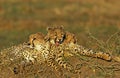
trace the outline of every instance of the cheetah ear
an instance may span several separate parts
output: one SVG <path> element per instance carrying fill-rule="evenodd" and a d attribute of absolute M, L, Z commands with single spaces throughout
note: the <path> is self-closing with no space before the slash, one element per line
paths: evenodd
<path fill-rule="evenodd" d="M 63 25 L 62 25 L 58 27 L 61 29 L 64 29 Z"/>
<path fill-rule="evenodd" d="M 75 39 L 75 34 L 73 32 L 72 34 Z"/>
<path fill-rule="evenodd" d="M 78 39 L 77 41 L 76 37 L 74 43 L 77 43 Z"/>
<path fill-rule="evenodd" d="M 47 27 L 47 31 L 52 30 L 54 28 L 50 27 Z"/>
<path fill-rule="evenodd" d="M 72 33 L 73 37 L 73 38 L 77 39 L 74 33 L 73 35 Z"/>
<path fill-rule="evenodd" d="M 78 40 L 77 39 L 74 33 L 73 36 L 74 40 L 75 39 L 74 43 L 77 43 Z"/>
<path fill-rule="evenodd" d="M 61 25 L 62 26 L 56 26 L 55 28 L 63 29 L 65 28 Z"/>

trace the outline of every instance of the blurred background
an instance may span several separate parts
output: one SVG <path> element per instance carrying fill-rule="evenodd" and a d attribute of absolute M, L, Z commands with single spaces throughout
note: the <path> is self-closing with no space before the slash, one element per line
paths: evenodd
<path fill-rule="evenodd" d="M 79 43 L 85 46 L 87 46 L 87 42 L 89 42 L 89 39 L 87 34 L 89 31 L 92 35 L 101 40 L 106 41 L 110 36 L 118 31 L 120 31 L 120 0 L 74 0 L 0 0 L 0 50 L 8 47 L 14 45 L 18 45 L 16 44 L 22 43 L 28 40 L 28 36 L 33 33 L 40 32 L 44 33 L 45 34 L 47 33 L 46 28 L 46 27 L 51 26 L 59 26 L 63 25 L 65 29 L 66 30 L 76 34 Z"/>

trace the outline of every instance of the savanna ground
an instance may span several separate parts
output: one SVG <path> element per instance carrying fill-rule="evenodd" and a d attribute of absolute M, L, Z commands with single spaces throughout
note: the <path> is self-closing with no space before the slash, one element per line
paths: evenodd
<path fill-rule="evenodd" d="M 65 28 L 65 30 L 75 33 L 78 40 L 78 43 L 86 47 L 91 48 L 97 51 L 98 50 L 105 51 L 103 52 L 108 52 L 112 55 L 120 56 L 120 7 L 119 9 L 120 1 L 118 0 L 67 0 L 51 0 L 53 1 L 47 0 L 0 0 L 0 50 L 4 49 L 13 45 L 16 45 L 24 42 L 28 40 L 28 36 L 32 33 L 41 32 L 45 34 L 47 33 L 46 31 L 46 27 L 51 26 L 56 26 L 63 25 Z M 84 65 L 81 69 L 81 73 L 80 76 L 72 76 L 68 73 L 69 74 L 65 76 L 63 77 L 69 78 L 73 77 L 90 78 L 118 78 L 120 77 L 119 72 L 120 74 L 120 63 L 115 61 L 109 62 L 99 59 L 82 56 L 79 57 L 80 63 Z M 1 69 L 0 70 L 4 69 L 4 74 L 5 76 L 1 78 L 24 78 L 22 77 L 29 78 L 39 78 L 45 77 L 52 78 L 57 77 L 54 75 L 58 72 L 52 72 L 51 68 L 46 66 L 47 65 L 43 65 L 43 67 L 45 71 L 41 73 L 38 73 L 37 70 L 41 68 L 39 66 L 37 63 L 36 65 L 28 67 L 27 71 L 23 71 L 22 75 L 17 76 L 12 73 L 6 69 L 5 68 Z M 75 56 L 74 58 L 70 59 L 72 63 L 74 63 L 72 60 L 76 58 Z M 0 73 L 3 72 L 3 71 L 0 71 Z M 32 69 L 29 68 L 34 68 Z"/>

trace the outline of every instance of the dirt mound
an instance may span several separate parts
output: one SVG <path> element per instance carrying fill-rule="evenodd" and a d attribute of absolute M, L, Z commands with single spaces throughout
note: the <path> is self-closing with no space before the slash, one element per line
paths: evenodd
<path fill-rule="evenodd" d="M 117 78 L 119 78 L 120 68 L 120 63 L 112 61 L 109 62 L 107 61 L 95 58 L 88 57 L 82 56 L 74 56 L 66 58 L 69 63 L 75 67 L 79 69 L 80 69 L 80 73 L 74 73 L 70 72 L 65 69 L 61 67 L 60 69 L 62 70 L 58 71 L 57 71 L 53 68 L 49 66 L 48 66 L 46 62 L 40 63 L 39 61 L 35 60 L 34 62 L 30 61 L 29 62 L 24 59 L 24 56 L 22 56 L 22 52 L 26 52 L 26 50 L 33 52 L 35 52 L 32 50 L 27 48 L 27 50 L 21 43 L 20 45 L 14 46 L 7 49 L 1 51 L 0 54 L 0 78 L 87 78 L 93 78 L 91 77 L 98 78 L 104 78 L 104 77 L 108 78 L 112 77 Z"/>

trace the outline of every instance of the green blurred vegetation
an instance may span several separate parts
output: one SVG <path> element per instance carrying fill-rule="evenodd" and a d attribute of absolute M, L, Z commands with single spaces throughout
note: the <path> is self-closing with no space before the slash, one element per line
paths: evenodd
<path fill-rule="evenodd" d="M 88 29 L 90 32 L 90 33 L 98 39 L 105 41 L 113 34 L 120 30 L 120 7 L 119 9 L 120 1 L 118 0 L 114 0 L 116 1 L 110 0 L 99 0 L 101 1 L 93 0 L 92 1 L 86 0 L 51 0 L 53 1 L 47 0 L 16 0 L 1 0 L 0 3 L 0 22 L 1 20 L 0 27 L 0 45 L 1 49 L 8 47 L 12 45 L 18 44 L 22 42 L 24 42 L 28 40 L 28 36 L 32 33 L 41 32 L 45 34 L 47 33 L 46 31 L 46 27 L 51 26 L 56 26 L 63 25 L 67 31 L 69 31 L 75 33 L 78 39 L 78 42 L 83 45 L 86 46 L 88 46 L 87 42 L 89 42 L 89 39 L 87 33 Z"/>

